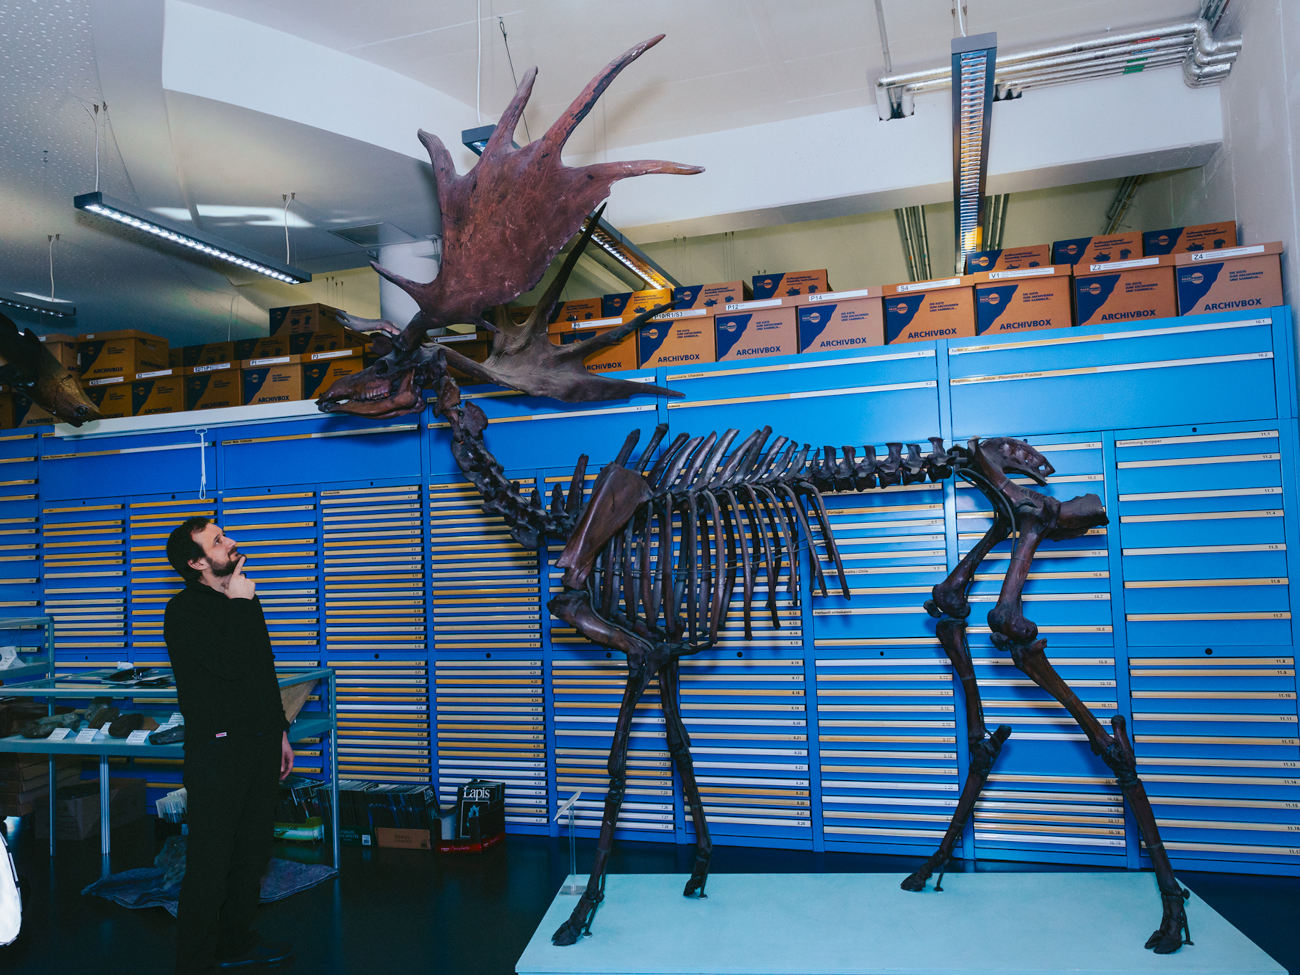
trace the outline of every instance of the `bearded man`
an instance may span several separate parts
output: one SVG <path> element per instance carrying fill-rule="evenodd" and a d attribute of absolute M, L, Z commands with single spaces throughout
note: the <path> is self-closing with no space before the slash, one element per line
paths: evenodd
<path fill-rule="evenodd" d="M 187 792 L 188 853 L 178 912 L 177 974 L 182 975 L 277 965 L 293 957 L 288 946 L 262 941 L 251 928 L 262 877 L 270 860 L 278 785 L 294 767 L 266 623 L 254 582 L 243 574 L 245 556 L 215 522 L 202 517 L 188 519 L 171 532 L 166 548 L 168 561 L 187 585 L 169 600 L 165 613 L 164 633 L 185 726 L 184 784 Z"/>

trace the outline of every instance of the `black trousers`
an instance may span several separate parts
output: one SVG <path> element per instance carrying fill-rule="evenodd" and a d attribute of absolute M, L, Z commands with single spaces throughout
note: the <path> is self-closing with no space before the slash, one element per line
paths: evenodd
<path fill-rule="evenodd" d="M 251 925 L 260 894 L 260 882 L 270 859 L 279 779 L 281 732 L 255 733 L 186 741 L 183 779 L 187 794 L 188 837 L 185 875 L 182 884 L 178 912 L 177 975 L 195 975 L 212 971 L 217 954 L 238 954 L 250 947 L 255 939 Z"/>

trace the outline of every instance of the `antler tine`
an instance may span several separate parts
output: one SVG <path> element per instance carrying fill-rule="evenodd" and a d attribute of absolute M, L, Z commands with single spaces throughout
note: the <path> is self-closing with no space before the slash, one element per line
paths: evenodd
<path fill-rule="evenodd" d="M 524 326 L 528 332 L 540 327 L 544 331 L 558 302 L 559 297 L 599 222 L 606 207 L 602 204 L 588 219 L 581 235 L 566 257 L 558 272 L 542 294 Z"/>
<path fill-rule="evenodd" d="M 527 71 L 519 84 L 515 94 L 498 121 L 483 151 L 483 155 L 495 154 L 513 146 L 515 131 L 529 99 L 539 70 L 534 66 Z"/>
<path fill-rule="evenodd" d="M 569 107 L 551 126 L 541 140 L 553 151 L 558 153 L 573 131 L 587 115 L 598 99 L 623 69 L 664 38 L 665 34 L 658 34 L 632 47 L 607 65 L 572 102 Z"/>

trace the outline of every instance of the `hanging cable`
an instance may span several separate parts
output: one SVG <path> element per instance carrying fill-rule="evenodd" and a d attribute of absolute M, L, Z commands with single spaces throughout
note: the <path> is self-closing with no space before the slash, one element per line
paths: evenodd
<path fill-rule="evenodd" d="M 100 129 L 98 119 L 98 114 L 102 106 L 106 110 L 106 104 L 94 103 L 89 107 L 82 101 L 82 106 L 91 120 L 95 135 L 95 150 L 94 154 L 95 162 L 95 191 L 98 192 L 100 187 Z"/>
<path fill-rule="evenodd" d="M 198 500 L 203 501 L 207 500 L 206 488 L 207 484 L 206 455 L 206 428 L 197 428 L 194 432 L 199 438 L 200 462 L 200 481 L 198 493 Z"/>
<path fill-rule="evenodd" d="M 290 204 L 296 199 L 296 193 L 292 192 L 288 194 L 282 194 L 282 200 L 284 203 L 284 210 L 283 219 L 285 239 L 285 264 L 292 264 L 290 257 L 290 247 L 289 234 L 288 213 Z"/>
<path fill-rule="evenodd" d="M 967 36 L 967 32 L 964 17 L 966 12 L 965 7 L 966 5 L 965 0 L 954 0 L 954 12 L 960 34 L 963 37 Z"/>
<path fill-rule="evenodd" d="M 518 80 L 513 61 L 509 45 L 508 34 L 504 22 L 504 17 L 498 16 L 498 24 L 503 40 L 504 45 L 513 82 L 516 89 L 518 88 Z M 528 141 L 532 142 L 526 118 L 521 116 Z"/>
<path fill-rule="evenodd" d="M 482 21 L 481 0 L 476 0 L 476 37 L 477 41 L 476 52 L 476 110 L 477 122 L 480 126 L 483 121 L 481 109 L 482 50 L 481 27 Z"/>
<path fill-rule="evenodd" d="M 53 252 L 54 242 L 60 238 L 60 234 L 46 235 L 49 242 L 49 257 L 50 299 L 54 301 L 55 297 L 54 269 Z"/>

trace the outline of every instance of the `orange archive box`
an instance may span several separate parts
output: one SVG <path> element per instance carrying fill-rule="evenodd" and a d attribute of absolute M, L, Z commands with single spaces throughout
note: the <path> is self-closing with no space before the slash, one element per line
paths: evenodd
<path fill-rule="evenodd" d="M 85 380 L 83 384 L 87 396 L 96 407 L 102 418 L 119 418 L 132 416 L 132 405 L 131 384 L 126 376 L 120 375 Z"/>
<path fill-rule="evenodd" d="M 563 302 L 557 306 L 552 321 L 561 323 L 593 320 L 601 318 L 601 306 L 602 300 L 599 296 L 590 298 L 576 299 Z"/>
<path fill-rule="evenodd" d="M 717 312 L 728 304 L 741 302 L 749 299 L 751 294 L 750 286 L 741 281 L 730 281 L 698 285 L 680 286 L 673 289 L 672 294 L 675 303 L 674 310 L 704 309 Z"/>
<path fill-rule="evenodd" d="M 168 368 L 169 362 L 169 343 L 163 339 L 134 329 L 86 334 L 78 342 L 79 367 L 82 377 L 89 378 L 112 376 L 132 376 L 139 371 Z"/>
<path fill-rule="evenodd" d="M 975 273 L 976 335 L 996 334 L 1073 325 L 1071 267 L 1067 265 L 1050 266 Z"/>
<path fill-rule="evenodd" d="M 340 310 L 332 306 L 316 303 L 275 308 L 269 309 L 269 325 L 271 334 L 276 334 L 282 331 L 289 333 L 308 333 L 331 327 L 342 327 L 339 320 Z"/>
<path fill-rule="evenodd" d="M 307 399 L 314 399 L 324 394 L 338 379 L 361 372 L 364 367 L 362 350 L 358 348 L 313 353 L 303 357 L 302 372 L 302 398 Z"/>
<path fill-rule="evenodd" d="M 730 304 L 715 319 L 715 329 L 717 361 L 721 362 L 769 356 L 794 354 L 798 352 L 798 307 L 803 304 L 803 297 L 763 299 Z"/>
<path fill-rule="evenodd" d="M 0 399 L 6 400 L 4 412 L 5 427 L 26 427 L 52 425 L 57 421 L 45 408 L 35 403 L 31 398 L 7 385 L 1 385 L 0 390 L 4 392 Z"/>
<path fill-rule="evenodd" d="M 232 361 L 235 357 L 235 343 L 231 341 L 221 341 L 182 347 L 182 365 L 186 367 Z"/>
<path fill-rule="evenodd" d="M 283 332 L 275 335 L 233 340 L 233 360 L 243 361 L 254 358 L 269 358 L 289 354 L 289 335 Z"/>
<path fill-rule="evenodd" d="M 1235 221 L 1222 221 L 1214 223 L 1171 228 L 1144 232 L 1142 236 L 1145 257 L 1163 254 L 1199 252 L 1236 247 L 1239 241 Z"/>
<path fill-rule="evenodd" d="M 242 395 L 239 362 L 226 362 L 193 367 L 185 378 L 186 410 L 233 407 L 242 405 Z"/>
<path fill-rule="evenodd" d="M 828 273 L 826 268 L 806 271 L 794 271 L 756 275 L 751 278 L 753 300 L 769 299 L 776 297 L 792 297 L 800 295 L 825 292 L 829 290 Z"/>
<path fill-rule="evenodd" d="M 41 336 L 39 340 L 63 367 L 75 373 L 78 371 L 78 356 L 77 352 L 78 338 L 72 334 L 55 333 Z"/>
<path fill-rule="evenodd" d="M 1162 255 L 1125 261 L 1114 261 L 1075 266 L 1076 322 L 1081 326 L 1096 324 L 1171 317 L 1178 313 L 1174 280 L 1174 256 Z"/>
<path fill-rule="evenodd" d="M 303 396 L 302 355 L 282 355 L 247 359 L 240 363 L 241 402 L 245 405 L 256 405 L 265 403 L 301 400 Z"/>
<path fill-rule="evenodd" d="M 1283 248 L 1281 241 L 1223 249 L 1174 255 L 1179 313 L 1183 315 L 1270 307 L 1283 304 L 1280 258 Z"/>
<path fill-rule="evenodd" d="M 185 388 L 184 379 L 189 370 L 181 367 L 137 373 L 131 385 L 131 416 L 142 416 L 185 411 Z"/>
<path fill-rule="evenodd" d="M 708 363 L 716 362 L 714 326 L 714 314 L 701 308 L 679 311 L 670 311 L 651 319 L 639 327 L 637 336 L 638 368 L 653 368 L 661 366 Z"/>
<path fill-rule="evenodd" d="M 672 300 L 672 289 L 665 288 L 663 289 L 650 289 L 633 292 L 626 303 L 621 313 L 623 320 L 629 319 L 655 308 L 669 305 Z"/>
<path fill-rule="evenodd" d="M 634 330 L 612 346 L 599 350 L 584 359 L 586 369 L 598 373 L 637 369 L 637 334 Z M 552 331 L 550 337 L 553 343 L 564 346 L 584 342 L 606 333 L 623 323 L 623 318 L 600 318 L 582 322 L 558 323 L 569 327 Z"/>
<path fill-rule="evenodd" d="M 966 273 L 976 273 L 984 271 L 1007 270 L 1052 265 L 1051 255 L 1052 247 L 1049 243 L 1031 246 L 976 252 L 967 255 Z"/>
<path fill-rule="evenodd" d="M 884 318 L 880 286 L 847 291 L 822 293 L 804 296 L 797 305 L 798 351 L 803 353 L 884 345 Z"/>
<path fill-rule="evenodd" d="M 1143 256 L 1141 235 L 1138 231 L 1126 233 L 1071 239 L 1054 242 L 1052 250 L 1052 265 L 1067 264 L 1078 267 L 1096 263 L 1123 261 Z"/>
<path fill-rule="evenodd" d="M 973 276 L 967 275 L 936 280 L 889 285 L 884 288 L 885 335 L 886 343 L 950 338 L 973 337 L 975 333 L 975 317 L 973 287 Z"/>

